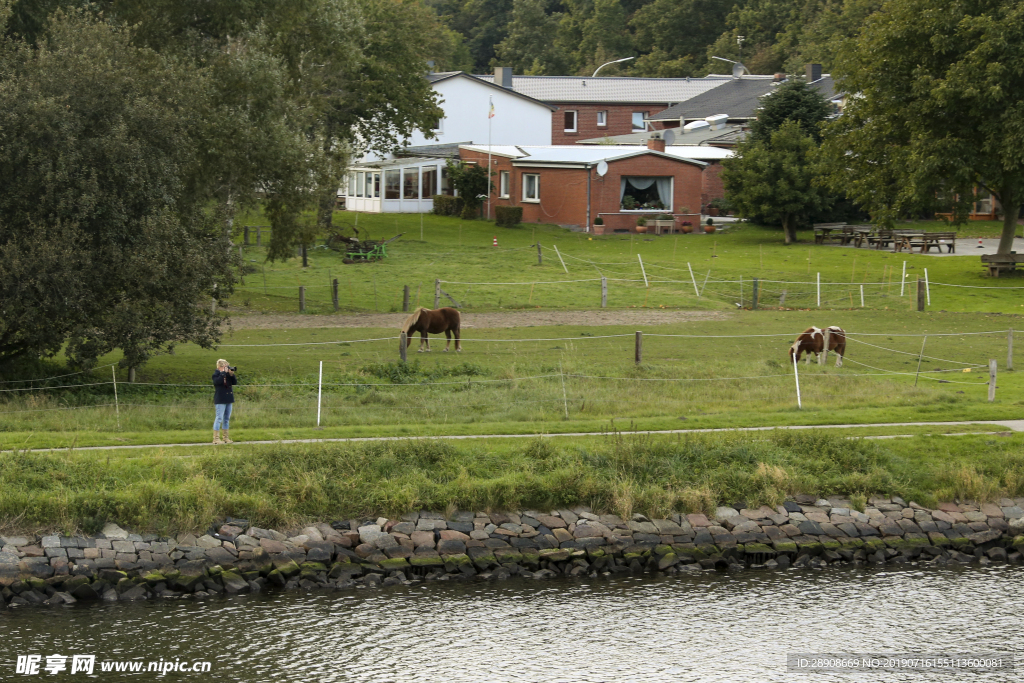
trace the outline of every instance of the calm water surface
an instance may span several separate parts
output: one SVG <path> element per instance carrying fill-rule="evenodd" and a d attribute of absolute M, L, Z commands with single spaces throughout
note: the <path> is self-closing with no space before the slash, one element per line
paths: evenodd
<path fill-rule="evenodd" d="M 406 681 L 481 682 L 717 681 L 733 683 L 772 681 L 1018 681 L 1024 678 L 1024 662 L 1016 673 L 960 674 L 922 673 L 807 674 L 786 672 L 787 652 L 1017 653 L 1024 661 L 1024 568 L 1002 567 L 983 569 L 842 569 L 680 577 L 537 582 L 518 580 L 496 584 L 443 583 L 339 593 L 258 595 L 227 599 L 46 608 L 0 613 L 0 680 L 90 680 L 86 674 L 15 675 L 15 658 L 20 654 L 95 654 L 98 660 L 210 660 L 210 674 L 94 673 L 93 680 L 301 681 L 374 682 Z"/>

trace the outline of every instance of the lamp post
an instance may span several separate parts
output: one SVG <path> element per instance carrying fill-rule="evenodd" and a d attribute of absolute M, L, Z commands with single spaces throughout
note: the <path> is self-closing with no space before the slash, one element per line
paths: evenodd
<path fill-rule="evenodd" d="M 599 71 L 605 66 L 612 64 L 623 62 L 635 59 L 635 57 L 627 57 L 624 58 L 607 62 L 601 65 L 596 69 L 592 75 L 592 78 L 596 76 Z"/>

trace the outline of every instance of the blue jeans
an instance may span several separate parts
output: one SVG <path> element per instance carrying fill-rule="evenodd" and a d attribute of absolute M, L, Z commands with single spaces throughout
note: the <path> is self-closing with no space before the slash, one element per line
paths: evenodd
<path fill-rule="evenodd" d="M 213 426 L 213 430 L 216 431 L 222 428 L 228 431 L 233 404 L 215 404 L 216 416 Z"/>

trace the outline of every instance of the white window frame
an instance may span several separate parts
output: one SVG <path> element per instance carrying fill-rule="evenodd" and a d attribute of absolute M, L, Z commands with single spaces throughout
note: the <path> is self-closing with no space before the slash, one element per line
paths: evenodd
<path fill-rule="evenodd" d="M 443 133 L 443 128 L 444 116 L 437 119 L 436 127 L 432 128 L 432 132 L 437 133 Z"/>
<path fill-rule="evenodd" d="M 499 171 L 499 198 L 508 199 L 510 195 L 510 171 Z"/>
<path fill-rule="evenodd" d="M 524 173 L 522 176 L 522 201 L 526 203 L 540 203 L 539 188 L 540 174 L 536 173 Z M 527 193 L 529 183 L 526 179 L 533 176 L 534 180 L 535 196 L 529 197 Z"/>
<path fill-rule="evenodd" d="M 365 172 L 359 170 L 356 174 L 356 198 L 364 198 L 365 182 Z"/>
<path fill-rule="evenodd" d="M 578 110 L 565 110 L 564 115 L 573 114 L 573 124 L 572 128 L 564 127 L 564 132 L 569 133 L 573 133 L 578 132 L 579 116 Z"/>
<path fill-rule="evenodd" d="M 632 130 L 635 132 L 646 131 L 647 127 L 646 112 L 632 112 Z M 641 121 L 641 125 L 638 129 L 636 122 L 636 119 L 639 114 Z"/>
<path fill-rule="evenodd" d="M 607 118 L 608 110 L 603 110 L 596 113 L 596 125 L 599 127 L 607 127 Z"/>

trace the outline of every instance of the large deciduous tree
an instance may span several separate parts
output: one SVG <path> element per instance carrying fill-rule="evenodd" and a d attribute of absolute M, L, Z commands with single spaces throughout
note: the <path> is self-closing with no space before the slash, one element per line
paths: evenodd
<path fill-rule="evenodd" d="M 813 138 L 803 130 L 799 122 L 788 119 L 766 139 L 752 137 L 740 143 L 735 156 L 724 161 L 722 176 L 726 193 L 742 215 L 782 224 L 786 245 L 795 242 L 797 224 L 829 205 L 828 194 L 816 184 L 818 148 Z"/>
<path fill-rule="evenodd" d="M 977 187 L 989 190 L 1001 203 L 1004 217 L 999 253 L 1011 251 L 1018 212 L 1024 193 L 1024 39 L 1024 5 L 1016 0 L 889 0 L 866 23 L 859 35 L 842 46 L 834 70 L 839 87 L 852 95 L 842 117 L 829 126 L 825 146 L 834 165 L 830 180 L 870 210 L 876 221 L 887 223 L 903 214 L 937 208 L 941 202 L 953 198 L 954 221 L 964 221 Z"/>

